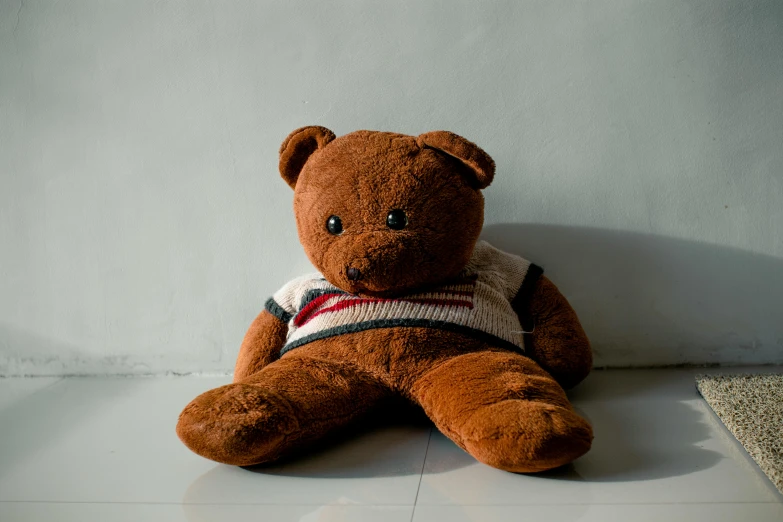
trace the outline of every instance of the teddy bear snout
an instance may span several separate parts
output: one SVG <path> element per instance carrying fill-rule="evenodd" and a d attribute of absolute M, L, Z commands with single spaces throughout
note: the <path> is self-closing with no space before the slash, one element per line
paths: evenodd
<path fill-rule="evenodd" d="M 354 267 L 348 267 L 346 271 L 346 275 L 349 280 L 352 281 L 357 281 L 361 278 L 361 274 L 360 270 Z"/>

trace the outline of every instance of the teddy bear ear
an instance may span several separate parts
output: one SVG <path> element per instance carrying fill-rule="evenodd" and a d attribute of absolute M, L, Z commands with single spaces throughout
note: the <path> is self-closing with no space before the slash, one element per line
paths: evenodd
<path fill-rule="evenodd" d="M 295 187 L 297 180 L 302 169 L 309 158 L 315 151 L 326 146 L 330 142 L 335 139 L 335 134 L 327 128 L 319 126 L 307 126 L 298 129 L 289 134 L 280 147 L 279 156 L 279 171 L 282 177 L 291 188 Z"/>
<path fill-rule="evenodd" d="M 433 148 L 445 153 L 459 160 L 473 171 L 474 177 L 474 185 L 479 189 L 483 189 L 490 185 L 494 177 L 495 169 L 495 163 L 488 154 L 475 144 L 460 136 L 448 131 L 433 131 L 419 135 L 416 143 L 422 148 Z"/>

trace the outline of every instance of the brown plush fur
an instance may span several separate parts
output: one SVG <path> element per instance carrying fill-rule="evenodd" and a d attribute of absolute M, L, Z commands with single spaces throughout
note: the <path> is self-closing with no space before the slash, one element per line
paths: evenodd
<path fill-rule="evenodd" d="M 333 284 L 350 292 L 377 295 L 399 293 L 452 278 L 460 272 L 468 261 L 483 224 L 483 195 L 472 187 L 476 177 L 475 172 L 452 157 L 430 148 L 420 148 L 414 137 L 388 133 L 359 131 L 340 138 L 314 153 L 302 170 L 295 184 L 294 206 L 300 240 L 311 262 Z M 390 230 L 386 224 L 387 213 L 393 209 L 405 209 L 410 225 L 399 231 Z M 324 225 L 331 214 L 341 218 L 345 232 L 336 237 L 330 234 Z M 364 277 L 357 281 L 348 280 L 346 272 L 349 267 L 357 268 Z M 291 138 L 285 153 L 297 144 L 296 138 Z"/>
<path fill-rule="evenodd" d="M 233 384 L 206 392 L 190 403 L 181 414 L 176 432 L 195 453 L 227 464 L 248 465 L 273 461 L 292 454 L 356 420 L 391 397 L 403 397 L 419 405 L 441 431 L 478 460 L 504 470 L 533 473 L 566 464 L 585 453 L 591 446 L 592 432 L 589 424 L 575 413 L 562 389 L 579 383 L 591 369 L 590 345 L 572 308 L 549 279 L 541 277 L 530 302 L 517 305 L 522 323 L 536 325 L 526 341 L 527 354 L 515 353 L 457 333 L 420 327 L 380 328 L 313 341 L 278 357 L 288 327 L 268 312 L 262 312 L 251 325 L 240 351 Z M 295 189 L 294 205 L 300 240 L 312 262 L 331 283 L 354 294 L 391 296 L 443 282 L 459 274 L 469 259 L 483 223 L 483 198 L 479 190 L 491 183 L 495 165 L 484 151 L 464 138 L 442 130 L 415 137 L 362 130 L 339 138 L 323 127 L 307 127 L 293 132 L 281 146 L 280 172 L 287 183 Z M 385 219 L 391 209 L 405 209 L 409 224 L 402 230 L 390 230 Z M 341 217 L 344 230 L 338 237 L 328 233 L 324 224 L 332 214 Z M 348 279 L 348 268 L 357 269 L 362 277 Z"/>
<path fill-rule="evenodd" d="M 557 380 L 560 385 L 567 389 L 576 385 L 588 375 L 592 366 L 592 354 L 589 342 L 574 310 L 552 282 L 547 277 L 542 275 L 526 310 L 516 310 L 519 315 L 532 317 L 534 329 L 526 344 L 528 355 L 536 361 Z"/>

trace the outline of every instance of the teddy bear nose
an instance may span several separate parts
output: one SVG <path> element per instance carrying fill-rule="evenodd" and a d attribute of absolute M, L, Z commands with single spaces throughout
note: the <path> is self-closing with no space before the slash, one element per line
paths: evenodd
<path fill-rule="evenodd" d="M 349 280 L 354 281 L 359 280 L 361 276 L 360 272 L 357 268 L 351 267 L 350 266 L 347 270 L 347 276 Z"/>

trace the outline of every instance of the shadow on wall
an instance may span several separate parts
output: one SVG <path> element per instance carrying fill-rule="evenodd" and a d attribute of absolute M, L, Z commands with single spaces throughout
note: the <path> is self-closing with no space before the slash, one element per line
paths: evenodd
<path fill-rule="evenodd" d="M 748 364 L 783 363 L 783 259 L 727 247 L 658 236 L 600 229 L 530 224 L 498 224 L 485 227 L 482 237 L 497 247 L 522 256 L 544 267 L 546 275 L 555 282 L 577 311 L 594 348 L 596 366 L 647 366 L 689 364 Z"/>

